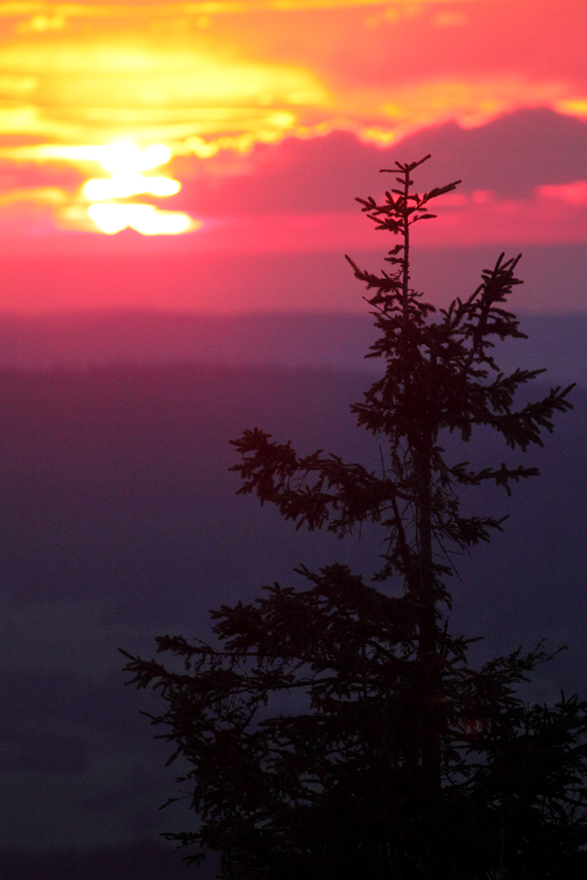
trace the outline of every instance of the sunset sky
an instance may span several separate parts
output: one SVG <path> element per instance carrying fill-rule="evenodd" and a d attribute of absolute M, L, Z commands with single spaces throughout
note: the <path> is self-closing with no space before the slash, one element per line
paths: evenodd
<path fill-rule="evenodd" d="M 0 693 L 4 719 L 0 747 L 0 876 L 72 879 L 94 876 L 123 880 L 184 876 L 176 854 L 167 875 L 150 862 L 154 837 L 187 815 L 157 808 L 174 794 L 167 748 L 140 714 L 146 695 L 123 688 L 118 647 L 150 657 L 162 632 L 206 637 L 209 608 L 258 596 L 261 583 L 296 584 L 291 568 L 345 562 L 367 574 L 381 548 L 365 532 L 343 544 L 326 532 L 303 533 L 237 492 L 232 439 L 257 425 L 306 454 L 319 447 L 353 461 L 373 462 L 349 410 L 381 363 L 363 358 L 374 336 L 364 292 L 343 255 L 372 271 L 390 267 L 382 259 L 395 242 L 373 228 L 354 198 L 382 195 L 394 179 L 380 170 L 431 154 L 415 181 L 423 189 L 461 179 L 463 184 L 434 203 L 438 218 L 415 226 L 412 284 L 438 306 L 476 290 L 482 269 L 522 252 L 512 306 L 529 338 L 495 352 L 502 369 L 549 369 L 537 383 L 574 383 L 573 412 L 556 421 L 554 437 L 526 463 L 545 475 L 509 500 L 482 495 L 497 516 L 512 514 L 511 525 L 454 577 L 458 632 L 487 637 L 487 656 L 547 637 L 548 651 L 568 642 L 569 650 L 538 676 L 538 701 L 585 688 L 587 595 L 584 586 L 587 509 L 587 82 L 587 0 L 69 0 L 0 0 L 0 571 Z M 482 433 L 472 457 L 498 454 L 480 466 L 522 463 Z"/>
<path fill-rule="evenodd" d="M 186 3 L 126 2 L 118 4 L 95 2 L 0 2 L 0 249 L 5 265 L 0 310 L 31 312 L 68 308 L 137 307 L 224 311 L 268 308 L 268 299 L 254 299 L 255 271 L 270 277 L 283 264 L 303 283 L 305 258 L 387 249 L 357 208 L 354 196 L 378 195 L 389 182 L 378 172 L 395 161 L 434 154 L 422 176 L 422 186 L 463 178 L 462 186 L 438 205 L 440 218 L 420 232 L 422 249 L 458 247 L 528 248 L 579 245 L 587 240 L 587 4 L 582 0 L 291 0 L 214 0 Z M 221 302 L 210 280 L 214 265 L 226 265 L 247 267 L 242 297 Z M 277 292 L 272 308 L 308 308 L 307 301 L 290 293 L 282 303 Z M 349 309 L 348 299 L 321 301 L 317 292 L 313 308 Z M 204 279 L 196 287 L 186 281 L 194 272 Z"/>

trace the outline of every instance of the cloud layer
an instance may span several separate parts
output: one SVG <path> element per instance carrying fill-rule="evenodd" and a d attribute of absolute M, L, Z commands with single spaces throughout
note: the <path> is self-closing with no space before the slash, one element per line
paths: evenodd
<path fill-rule="evenodd" d="M 521 110 L 546 107 L 575 121 L 587 119 L 587 71 L 583 62 L 587 9 L 580 0 L 565 0 L 554 8 L 550 2 L 521 0 L 506 5 L 498 0 L 456 0 L 417 2 L 406 0 L 254 0 L 204 2 L 187 3 L 81 3 L 21 2 L 0 4 L 0 220 L 24 234 L 58 229 L 99 232 L 87 212 L 90 203 L 83 191 L 84 182 L 102 171 L 90 151 L 122 137 L 145 147 L 159 142 L 172 149 L 181 184 L 193 197 L 194 208 L 228 178 L 239 189 L 247 175 L 265 203 L 277 197 L 270 187 L 281 185 L 278 170 L 295 161 L 295 153 L 310 141 L 318 140 L 315 154 L 334 153 L 326 135 L 347 132 L 363 144 L 397 148 L 403 140 L 431 128 L 455 125 L 474 134 L 468 144 L 482 145 L 476 173 L 488 159 L 499 168 L 499 157 L 487 152 L 491 145 L 473 136 L 490 122 Z M 481 188 L 509 197 L 519 195 L 514 177 Z M 548 131 L 542 131 L 529 150 L 545 160 L 552 152 Z M 565 176 L 564 163 L 557 154 L 553 163 L 562 179 L 536 181 L 536 186 L 577 183 Z M 296 221 L 287 235 L 304 247 L 304 222 Z M 307 148 L 308 172 L 300 193 L 309 189 L 314 154 Z M 330 215 L 337 208 L 324 196 L 318 214 Z M 346 160 L 343 140 L 332 167 Z M 564 197 L 560 200 L 568 213 L 578 201 Z M 568 237 L 559 218 L 556 236 Z M 503 142 L 512 154 L 516 145 L 506 137 Z M 323 178 L 313 177 L 312 185 L 320 190 Z M 561 207 L 551 192 L 550 209 Z M 503 210 L 494 217 L 501 224 Z"/>

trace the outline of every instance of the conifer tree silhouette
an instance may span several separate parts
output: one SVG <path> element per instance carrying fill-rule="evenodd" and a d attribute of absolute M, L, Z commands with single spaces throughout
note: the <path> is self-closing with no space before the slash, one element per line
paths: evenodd
<path fill-rule="evenodd" d="M 469 297 L 438 310 L 410 285 L 410 233 L 415 223 L 432 218 L 430 202 L 455 188 L 460 180 L 418 195 L 411 175 L 427 158 L 391 168 L 396 184 L 382 200 L 358 199 L 369 219 L 399 240 L 385 257 L 389 268 L 374 275 L 347 257 L 357 278 L 365 284 L 379 335 L 367 356 L 383 360 L 383 372 L 351 410 L 379 444 L 380 467 L 376 470 L 319 451 L 303 456 L 257 427 L 233 442 L 242 460 L 232 468 L 243 478 L 240 492 L 273 504 L 298 527 L 325 528 L 341 537 L 369 522 L 382 530 L 382 554 L 371 585 L 344 565 L 333 564 L 316 573 L 298 568 L 304 587 L 266 586 L 264 598 L 211 612 L 219 647 L 177 636 L 160 636 L 157 649 L 177 659 L 172 668 L 128 654 L 125 669 L 137 687 L 159 689 L 165 710 L 150 720 L 167 728 L 163 736 L 187 762 L 188 770 L 179 780 L 199 821 L 193 830 L 165 835 L 190 849 L 188 859 L 199 864 L 209 850 L 219 853 L 222 877 L 231 880 L 357 880 L 363 876 L 378 880 L 477 880 L 493 878 L 580 878 L 587 870 L 587 702 L 563 697 L 553 706 L 526 706 L 515 689 L 549 656 L 541 646 L 524 654 L 520 648 L 475 670 L 467 661 L 468 640 L 449 633 L 453 552 L 468 550 L 502 525 L 500 518 L 462 514 L 460 492 L 490 480 L 510 493 L 513 482 L 539 474 L 535 467 L 502 464 L 477 470 L 464 461 L 451 463 L 441 443 L 449 432 L 468 442 L 477 427 L 491 427 L 512 450 L 526 451 L 552 429 L 554 413 L 568 411 L 571 386 L 518 406 L 515 393 L 543 371 L 518 369 L 505 375 L 493 357 L 496 342 L 524 336 L 515 317 L 505 306 L 516 284 L 518 259 L 501 256 Z"/>

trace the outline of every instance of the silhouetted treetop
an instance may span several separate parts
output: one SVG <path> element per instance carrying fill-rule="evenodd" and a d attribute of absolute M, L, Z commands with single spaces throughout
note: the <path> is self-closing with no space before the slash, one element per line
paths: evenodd
<path fill-rule="evenodd" d="M 243 479 L 240 491 L 276 505 L 284 517 L 312 530 L 324 527 L 341 537 L 369 522 L 381 529 L 381 553 L 371 585 L 347 566 L 334 563 L 315 573 L 300 565 L 297 586 L 268 585 L 260 599 L 211 612 L 217 645 L 170 635 L 158 638 L 158 650 L 172 655 L 172 668 L 127 654 L 126 670 L 138 688 L 154 687 L 162 694 L 163 712 L 151 718 L 188 769 L 178 780 L 198 821 L 190 831 L 165 835 L 189 849 L 196 864 L 210 851 L 220 854 L 221 876 L 227 880 L 458 880 L 583 879 L 587 870 L 587 702 L 562 696 L 554 706 L 527 706 L 517 690 L 550 655 L 542 647 L 495 658 L 476 670 L 468 662 L 469 639 L 450 634 L 448 576 L 453 572 L 452 551 L 469 549 L 503 522 L 490 515 L 465 515 L 461 509 L 462 491 L 490 480 L 510 492 L 513 483 L 539 473 L 533 465 L 499 463 L 476 469 L 465 460 L 450 461 L 443 445 L 451 431 L 467 443 L 475 430 L 490 427 L 513 452 L 522 454 L 552 430 L 554 413 L 568 411 L 570 386 L 530 402 L 518 403 L 518 392 L 541 373 L 541 369 L 503 373 L 493 352 L 498 342 L 523 337 L 516 316 L 505 308 L 516 285 L 518 258 L 499 257 L 470 296 L 438 310 L 410 282 L 410 234 L 414 223 L 432 218 L 429 203 L 456 188 L 457 181 L 418 195 L 411 175 L 427 158 L 391 168 L 397 184 L 381 201 L 358 199 L 374 226 L 399 238 L 385 258 L 390 267 L 375 275 L 348 258 L 357 278 L 365 284 L 378 335 L 367 356 L 382 359 L 382 374 L 351 408 L 359 426 L 374 435 L 380 464 L 365 466 L 319 450 L 304 455 L 255 426 L 233 442 L 241 461 L 232 468 Z"/>

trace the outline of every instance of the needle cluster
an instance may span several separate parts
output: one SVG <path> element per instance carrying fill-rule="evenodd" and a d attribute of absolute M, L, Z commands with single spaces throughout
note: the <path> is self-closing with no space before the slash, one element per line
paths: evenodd
<path fill-rule="evenodd" d="M 430 202 L 455 188 L 458 181 L 418 195 L 411 174 L 428 158 L 392 168 L 396 185 L 379 201 L 358 199 L 369 220 L 398 240 L 386 256 L 387 268 L 376 275 L 349 261 L 357 278 L 365 284 L 378 335 L 367 356 L 382 360 L 382 374 L 352 407 L 358 425 L 372 433 L 380 452 L 377 470 L 318 450 L 305 456 L 256 427 L 235 441 L 242 492 L 274 505 L 299 528 L 326 528 L 341 537 L 369 522 L 381 530 L 381 557 L 372 583 L 336 562 L 316 573 L 300 567 L 297 587 L 267 586 L 261 599 L 212 612 L 217 646 L 176 636 L 158 638 L 158 650 L 171 656 L 171 666 L 125 654 L 132 683 L 160 691 L 164 709 L 152 719 L 188 769 L 178 780 L 197 820 L 191 831 L 166 836 L 191 849 L 189 858 L 199 864 L 207 852 L 217 852 L 225 880 L 354 880 L 362 875 L 378 880 L 488 880 L 492 878 L 580 878 L 587 870 L 587 702 L 563 696 L 554 706 L 526 706 L 516 690 L 549 655 L 540 646 L 525 654 L 520 648 L 475 670 L 467 660 L 469 640 L 449 634 L 452 551 L 468 550 L 502 524 L 492 516 L 462 514 L 462 491 L 491 480 L 509 493 L 514 482 L 539 474 L 531 465 L 498 463 L 475 469 L 466 460 L 451 462 L 442 444 L 451 432 L 466 444 L 480 427 L 494 430 L 511 450 L 524 453 L 553 428 L 553 415 L 570 409 L 569 388 L 554 388 L 544 397 L 518 405 L 518 391 L 543 371 L 518 369 L 506 375 L 499 367 L 493 350 L 500 341 L 524 336 L 507 304 L 516 284 L 518 259 L 500 256 L 470 296 L 438 310 L 410 285 L 410 235 L 414 223 L 431 219 Z"/>

